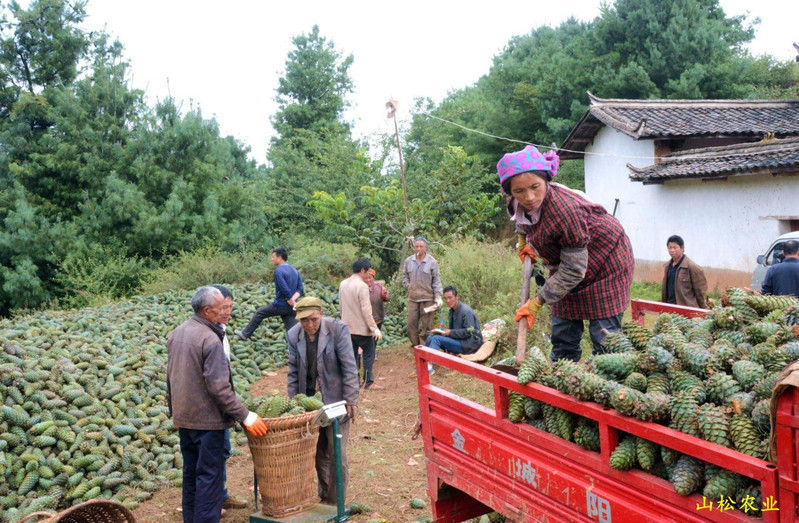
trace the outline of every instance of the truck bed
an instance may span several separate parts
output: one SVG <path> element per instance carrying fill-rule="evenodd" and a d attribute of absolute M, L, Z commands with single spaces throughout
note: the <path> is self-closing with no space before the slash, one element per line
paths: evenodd
<path fill-rule="evenodd" d="M 496 510 L 513 521 L 766 521 L 797 521 L 796 496 L 798 491 L 796 459 L 799 448 L 795 432 L 799 426 L 799 394 L 793 389 L 781 397 L 776 426 L 780 466 L 653 423 L 643 422 L 592 402 L 585 402 L 536 383 L 521 386 L 514 375 L 467 361 L 432 349 L 415 348 L 416 368 L 425 368 L 428 361 L 488 383 L 493 387 L 494 407 L 489 408 L 434 385 L 426 372 L 418 373 L 419 398 L 428 476 L 428 491 L 432 504 L 434 520 L 438 522 L 458 522 Z M 757 518 L 736 509 L 720 511 L 714 500 L 706 500 L 699 494 L 679 496 L 671 483 L 641 470 L 618 471 L 610 467 L 609 459 L 620 438 L 620 432 L 637 436 L 735 472 L 760 482 L 766 510 Z M 601 452 L 593 452 L 524 423 L 513 423 L 508 420 L 508 391 L 516 392 L 596 421 L 599 427 Z M 650 310 L 639 302 L 633 313 Z"/>

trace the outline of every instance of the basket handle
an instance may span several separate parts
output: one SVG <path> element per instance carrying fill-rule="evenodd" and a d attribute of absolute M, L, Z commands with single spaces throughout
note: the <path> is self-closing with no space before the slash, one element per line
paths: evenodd
<path fill-rule="evenodd" d="M 28 521 L 32 518 L 37 517 L 35 518 L 46 516 L 49 518 L 56 516 L 56 513 L 47 511 L 38 511 L 30 514 L 24 517 L 20 521 L 20 523 L 24 523 Z"/>
<path fill-rule="evenodd" d="M 310 419 L 305 421 L 305 432 L 303 435 L 304 438 L 312 437 L 313 435 L 311 432 L 310 428 L 311 424 L 311 420 Z"/>

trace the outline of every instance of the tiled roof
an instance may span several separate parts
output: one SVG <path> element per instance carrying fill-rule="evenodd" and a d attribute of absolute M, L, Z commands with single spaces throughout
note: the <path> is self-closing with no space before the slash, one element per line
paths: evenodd
<path fill-rule="evenodd" d="M 746 174 L 754 174 L 764 172 L 774 174 L 785 172 L 799 172 L 799 138 L 788 138 L 790 139 L 771 140 L 727 146 L 688 150 L 660 157 L 660 163 L 643 168 L 637 168 L 629 164 L 626 166 L 631 170 L 630 180 L 647 183 L 659 183 L 670 180 L 692 178 L 715 178 Z"/>
<path fill-rule="evenodd" d="M 584 151 L 586 146 L 591 143 L 601 127 L 607 125 L 636 139 L 677 138 L 720 136 L 759 137 L 772 132 L 779 137 L 799 136 L 799 100 L 643 100 L 599 99 L 588 93 L 591 100 L 589 109 L 567 138 L 560 149 L 562 158 L 582 158 L 582 153 L 569 151 Z"/>

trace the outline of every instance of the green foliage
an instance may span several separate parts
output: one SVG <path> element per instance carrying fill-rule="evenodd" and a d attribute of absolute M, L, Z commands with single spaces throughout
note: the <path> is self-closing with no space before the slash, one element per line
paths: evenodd
<path fill-rule="evenodd" d="M 745 23 L 745 16 L 727 16 L 716 0 L 667 0 L 659 3 L 646 0 L 618 0 L 603 6 L 599 17 L 590 23 L 570 19 L 555 27 L 544 26 L 533 29 L 529 34 L 513 37 L 496 57 L 490 71 L 471 86 L 453 92 L 436 106 L 428 100 L 419 101 L 407 140 L 406 157 L 409 171 L 427 173 L 433 170 L 446 146 L 457 144 L 491 170 L 504 152 L 521 148 L 521 144 L 493 138 L 487 134 L 549 146 L 563 141 L 588 108 L 587 90 L 604 98 L 708 98 L 795 97 L 799 84 L 795 65 L 768 57 L 753 58 L 742 47 L 754 37 L 753 23 Z M 571 187 L 581 188 L 582 165 L 566 161 L 559 176 Z M 425 113 L 486 134 L 478 134 L 428 116 Z"/>
<path fill-rule="evenodd" d="M 352 91 L 353 87 L 349 74 L 349 69 L 353 62 L 352 54 L 344 58 L 335 48 L 334 43 L 321 36 L 318 25 L 314 25 L 310 33 L 295 37 L 292 41 L 295 47 L 287 56 L 285 73 L 279 80 L 276 99 L 280 107 L 272 120 L 273 125 L 279 136 L 272 141 L 273 145 L 294 136 L 298 130 L 305 130 L 314 132 L 331 131 L 335 134 L 349 134 L 349 127 L 341 122 L 342 112 L 348 104 L 345 98 Z"/>
<path fill-rule="evenodd" d="M 612 7 L 606 6 L 596 21 L 593 39 L 596 45 L 596 53 L 604 68 L 617 74 L 630 71 L 624 75 L 631 80 L 627 85 L 647 86 L 649 97 L 684 98 L 713 98 L 738 97 L 746 87 L 740 84 L 739 77 L 743 63 L 742 45 L 754 38 L 754 27 L 744 25 L 744 16 L 728 17 L 715 0 L 671 0 L 655 5 L 645 0 L 616 0 Z"/>
<path fill-rule="evenodd" d="M 280 234 L 285 234 L 298 228 L 324 232 L 331 241 L 336 241 L 342 231 L 334 227 L 343 224 L 318 215 L 307 205 L 319 191 L 335 195 L 341 193 L 351 200 L 357 197 L 360 187 L 370 184 L 378 175 L 379 167 L 369 156 L 364 146 L 352 140 L 348 136 L 327 131 L 314 132 L 306 130 L 295 130 L 292 136 L 271 147 L 268 155 L 274 166 L 267 180 L 269 194 L 281 194 L 278 213 L 269 221 L 271 229 Z"/>
<path fill-rule="evenodd" d="M 84 18 L 83 2 L 72 5 L 62 0 L 37 0 L 24 7 L 11 3 L 0 36 L 0 185 L 5 188 L 0 201 L 0 219 L 5 227 L 0 233 L 0 315 L 14 308 L 31 308 L 59 299 L 65 304 L 79 305 L 91 296 L 125 296 L 143 280 L 146 262 L 209 244 L 230 250 L 261 244 L 263 234 L 269 235 L 268 218 L 280 213 L 271 208 L 263 170 L 247 159 L 248 149 L 230 137 L 221 137 L 216 121 L 204 119 L 199 109 L 184 115 L 170 98 L 158 104 L 153 111 L 144 104 L 143 92 L 128 88 L 128 63 L 122 58 L 122 45 L 101 32 L 87 33 L 78 27 Z M 82 274 L 93 282 L 78 283 Z M 108 289 L 100 289 L 100 281 L 107 283 Z M 101 267 L 104 260 L 110 264 L 107 270 Z"/>
<path fill-rule="evenodd" d="M 216 246 L 206 246 L 193 251 L 180 252 L 166 259 L 162 266 L 151 271 L 147 277 L 148 281 L 141 288 L 144 295 L 156 294 L 173 290 L 191 290 L 210 283 L 237 283 L 263 281 L 272 281 L 273 267 L 270 260 L 271 250 L 265 252 L 254 250 L 227 252 Z"/>
<path fill-rule="evenodd" d="M 661 282 L 644 282 L 634 281 L 631 286 L 631 295 L 632 299 L 640 299 L 652 301 L 660 301 L 661 297 Z"/>
<path fill-rule="evenodd" d="M 99 247 L 89 255 L 83 255 L 76 251 L 71 251 L 56 272 L 56 280 L 64 290 L 64 297 L 59 300 L 61 304 L 71 308 L 79 308 L 104 304 L 112 300 L 132 296 L 140 289 L 142 282 L 147 273 L 146 260 L 135 256 L 131 257 L 115 249 Z"/>
<path fill-rule="evenodd" d="M 352 263 L 359 257 L 358 250 L 354 245 L 340 243 L 336 244 L 307 237 L 289 239 L 291 245 L 289 262 L 297 268 L 304 280 L 310 279 L 333 285 L 337 287 L 341 281 L 352 274 Z"/>
<path fill-rule="evenodd" d="M 585 191 L 584 166 L 584 160 L 570 160 L 572 161 L 562 162 L 555 180 L 558 183 L 577 190 Z"/>
<path fill-rule="evenodd" d="M 3 20 L 4 35 L 0 47 L 4 83 L 13 85 L 12 91 L 23 89 L 33 94 L 39 88 L 70 84 L 77 76 L 79 62 L 84 56 L 89 46 L 89 38 L 77 27 L 85 18 L 85 1 L 69 3 L 58 0 L 35 0 L 27 5 L 27 9 L 16 2 L 11 2 L 8 6 L 11 21 Z"/>
<path fill-rule="evenodd" d="M 425 176 L 409 177 L 408 185 L 413 187 L 406 207 L 400 179 L 385 177 L 382 186 L 372 185 L 361 187 L 360 194 L 354 195 L 341 192 L 333 194 L 326 191 L 317 191 L 309 204 L 315 209 L 319 220 L 324 223 L 327 239 L 351 238 L 363 252 L 372 252 L 388 267 L 397 267 L 401 261 L 398 255 L 403 249 L 403 242 L 423 231 L 429 239 L 444 243 L 455 239 L 469 236 L 481 239 L 502 220 L 499 194 L 489 195 L 482 191 L 491 183 L 492 175 L 459 147 L 448 147 L 442 154 L 439 165 Z"/>
<path fill-rule="evenodd" d="M 514 313 L 520 299 L 521 279 L 521 264 L 513 249 L 509 248 L 507 243 L 481 243 L 470 238 L 455 241 L 446 246 L 438 257 L 443 285 L 454 285 L 458 290 L 460 298 L 474 309 L 481 322 L 486 322 L 495 317 L 505 317 Z M 534 292 L 535 284 L 530 292 Z"/>

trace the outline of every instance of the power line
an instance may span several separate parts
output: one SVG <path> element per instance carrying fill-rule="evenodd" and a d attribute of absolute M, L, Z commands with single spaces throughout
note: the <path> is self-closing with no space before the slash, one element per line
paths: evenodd
<path fill-rule="evenodd" d="M 527 145 L 533 145 L 539 149 L 554 149 L 560 152 L 569 152 L 578 154 L 602 157 L 610 157 L 628 159 L 640 159 L 654 162 L 657 158 L 653 156 L 622 155 L 618 154 L 593 152 L 566 149 L 510 138 L 494 135 L 475 129 L 470 128 L 458 123 L 447 120 L 425 112 L 418 112 L 414 114 L 428 117 L 462 129 L 468 132 L 500 140 Z M 703 159 L 707 158 L 706 153 L 695 155 L 682 155 L 678 157 L 660 157 L 661 160 L 690 160 Z M 747 156 L 752 156 L 752 152 L 731 153 L 723 155 L 728 157 Z"/>

